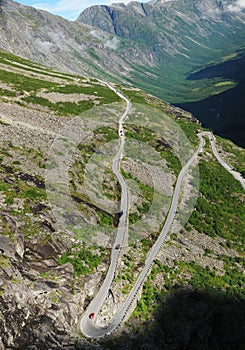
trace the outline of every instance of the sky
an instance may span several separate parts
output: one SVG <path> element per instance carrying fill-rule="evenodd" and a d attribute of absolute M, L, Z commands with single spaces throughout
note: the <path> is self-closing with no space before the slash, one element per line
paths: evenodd
<path fill-rule="evenodd" d="M 119 2 L 123 2 L 126 4 L 132 0 L 14 0 L 25 5 L 32 6 L 39 9 L 46 10 L 56 15 L 59 15 L 70 20 L 75 20 L 82 11 L 84 9 L 89 6 L 101 4 L 107 5 L 113 3 Z M 229 6 L 228 5 L 228 9 L 235 12 L 245 8 L 245 0 L 234 0 L 234 4 Z M 137 0 L 142 2 L 146 2 L 150 0 Z M 166 0 L 164 1 L 170 1 Z"/>
<path fill-rule="evenodd" d="M 94 5 L 101 4 L 107 5 L 112 3 L 121 2 L 127 3 L 131 0 L 14 0 L 20 3 L 25 5 L 32 6 L 39 9 L 46 10 L 54 14 L 59 15 L 66 18 L 70 20 L 75 20 L 84 8 Z M 148 0 L 141 0 L 141 2 L 145 2 Z"/>

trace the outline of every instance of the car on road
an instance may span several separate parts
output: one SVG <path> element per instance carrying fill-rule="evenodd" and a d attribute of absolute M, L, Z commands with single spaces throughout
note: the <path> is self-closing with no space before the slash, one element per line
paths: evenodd
<path fill-rule="evenodd" d="M 91 313 L 89 316 L 89 318 L 93 320 L 95 316 L 95 313 Z"/>
<path fill-rule="evenodd" d="M 120 249 L 120 244 L 117 244 L 115 248 L 115 249 L 119 250 L 117 249 Z"/>

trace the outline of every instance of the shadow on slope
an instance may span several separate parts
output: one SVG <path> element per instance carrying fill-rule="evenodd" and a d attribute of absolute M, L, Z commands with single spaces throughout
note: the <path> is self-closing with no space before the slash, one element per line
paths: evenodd
<path fill-rule="evenodd" d="M 224 92 L 196 102 L 182 103 L 174 104 L 177 106 L 190 112 L 201 122 L 203 126 L 213 130 L 218 135 L 222 137 L 229 138 L 239 146 L 245 148 L 244 133 L 245 120 L 244 117 L 245 101 L 244 97 L 245 85 L 245 57 L 241 57 L 240 59 L 233 60 L 212 66 L 206 68 L 189 76 L 187 80 L 211 79 L 216 77 L 220 77 L 227 81 L 228 80 L 237 82 L 237 85 L 233 88 Z"/>
<path fill-rule="evenodd" d="M 49 317 L 31 317 L 27 322 L 21 333 L 16 336 L 15 346 L 11 347 L 11 349 L 25 350 L 90 350 L 94 349 L 107 350 L 185 350 L 240 350 L 244 349 L 245 341 L 245 300 L 239 299 L 234 296 L 228 296 L 217 292 L 197 291 L 185 290 L 181 289 L 170 293 L 165 302 L 165 293 L 159 296 L 159 305 L 153 320 L 145 322 L 138 331 L 125 332 L 119 335 L 116 334 L 98 342 L 81 339 L 79 343 L 64 333 L 57 332 Z M 135 323 L 132 319 L 130 323 Z"/>
<path fill-rule="evenodd" d="M 140 331 L 133 331 L 129 334 L 124 334 L 112 340 L 105 340 L 103 343 L 105 349 L 146 350 L 207 350 L 240 350 L 244 349 L 245 343 L 245 301 L 238 298 L 217 293 L 215 294 L 204 291 L 179 290 L 172 293 L 167 299 L 165 303 L 159 302 L 159 307 L 155 315 L 155 321 L 145 323 L 142 327 Z"/>

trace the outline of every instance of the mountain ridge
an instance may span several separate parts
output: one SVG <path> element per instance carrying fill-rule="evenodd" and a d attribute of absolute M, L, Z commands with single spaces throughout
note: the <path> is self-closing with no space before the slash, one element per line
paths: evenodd
<path fill-rule="evenodd" d="M 146 67 L 142 61 L 130 74 L 131 83 L 150 93 L 176 105 L 186 108 L 206 125 L 220 135 L 231 138 L 240 145 L 244 146 L 243 138 L 240 131 L 244 128 L 244 119 L 242 115 L 245 107 L 242 99 L 233 98 L 230 102 L 219 104 L 219 112 L 213 113 L 216 109 L 213 105 L 216 98 L 222 100 L 223 96 L 232 96 L 236 93 L 227 94 L 235 87 L 239 97 L 242 93 L 243 87 L 242 77 L 243 71 L 241 67 L 240 78 L 228 78 L 232 72 L 221 75 L 218 70 L 219 65 L 226 61 L 231 63 L 230 67 L 237 62 L 237 76 L 239 76 L 239 60 L 245 56 L 245 8 L 237 5 L 237 1 L 227 0 L 220 1 L 216 0 L 201 1 L 179 0 L 177 1 L 151 1 L 143 4 L 138 2 L 130 2 L 126 5 L 122 4 L 113 4 L 109 6 L 93 6 L 84 10 L 78 17 L 77 21 L 91 25 L 99 29 L 115 35 L 119 38 L 130 40 L 138 45 L 142 45 L 150 50 L 153 63 L 153 67 Z M 202 79 L 191 80 L 190 77 L 196 72 L 211 68 L 215 71 L 217 65 L 217 73 L 211 77 L 203 75 Z M 227 105 L 234 105 L 232 109 L 234 115 L 233 119 L 226 114 Z"/>
<path fill-rule="evenodd" d="M 127 5 L 118 3 L 111 6 L 93 6 L 83 11 L 78 20 L 74 22 L 17 3 L 11 0 L 2 0 L 2 11 L 0 15 L 0 48 L 21 56 L 63 71 L 101 78 L 107 81 L 122 83 L 126 85 L 138 87 L 151 94 L 175 105 L 183 105 L 206 100 L 211 97 L 232 89 L 239 83 L 237 79 L 228 79 L 222 75 L 193 80 L 188 79 L 192 74 L 208 67 L 217 65 L 225 61 L 238 60 L 245 55 L 245 10 L 235 11 L 230 7 L 235 6 L 236 2 L 231 0 L 209 0 L 205 2 L 199 0 L 157 1 L 141 4 L 137 2 L 131 2 Z M 238 126 L 231 121 L 224 128 L 242 129 L 243 125 Z M 215 127 L 215 131 L 221 135 L 230 137 L 230 131 L 226 134 L 220 129 Z M 241 144 L 240 140 L 235 135 L 232 139 Z M 86 20 L 81 24 L 81 16 Z M 192 111 L 197 118 L 196 109 Z M 208 127 L 213 127 L 212 122 Z"/>
<path fill-rule="evenodd" d="M 201 93 L 195 90 L 195 82 L 190 85 L 185 81 L 186 77 L 194 71 L 203 68 L 212 61 L 221 62 L 224 56 L 229 56 L 245 45 L 244 22 L 245 12 L 224 11 L 224 3 L 227 9 L 234 1 L 220 1 L 210 0 L 204 3 L 196 0 L 192 9 L 189 0 L 183 0 L 162 2 L 156 1 L 141 4 L 137 2 L 131 2 L 127 5 L 121 4 L 111 6 L 93 6 L 83 11 L 75 22 L 71 22 L 43 11 L 18 4 L 11 0 L 2 0 L 2 7 L 0 27 L 1 33 L 0 48 L 33 60 L 47 64 L 54 68 L 97 77 L 103 76 L 113 81 L 126 82 L 140 87 L 149 92 L 170 102 L 186 102 L 200 99 L 218 91 L 212 83 L 207 81 L 208 88 Z M 96 22 L 96 15 L 99 20 L 101 28 L 90 26 L 97 23 L 81 23 L 81 18 L 85 22 L 92 21 L 85 16 L 90 13 Z M 126 14 L 126 19 L 120 19 L 121 8 Z M 111 17 L 113 12 L 116 16 L 112 23 Z M 103 17 L 99 13 L 103 8 Z"/>

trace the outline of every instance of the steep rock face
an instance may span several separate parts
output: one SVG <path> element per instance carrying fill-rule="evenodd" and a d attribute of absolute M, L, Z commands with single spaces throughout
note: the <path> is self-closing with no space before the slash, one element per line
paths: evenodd
<path fill-rule="evenodd" d="M 31 7 L 24 6 L 8 0 L 9 1 L 3 1 L 0 25 L 1 37 L 0 46 L 4 50 L 21 54 L 26 57 L 32 58 L 44 63 L 45 58 L 48 65 L 52 60 L 56 61 L 55 57 L 60 56 L 59 63 L 62 69 L 68 69 L 73 67 L 74 63 L 68 63 L 65 68 L 64 62 L 65 56 L 69 57 L 72 50 L 84 50 L 85 46 L 85 40 L 82 40 L 88 31 L 87 31 L 85 27 L 80 27 L 81 31 L 81 35 L 80 48 L 77 40 L 76 42 L 72 37 L 72 30 L 75 35 L 73 28 L 68 28 L 67 25 L 68 22 L 60 17 L 56 17 L 51 15 L 47 12 L 37 10 Z"/>
<path fill-rule="evenodd" d="M 153 50 L 155 55 L 164 58 L 163 52 L 169 52 L 188 55 L 190 42 L 195 40 L 200 44 L 212 35 L 217 37 L 222 36 L 225 41 L 224 30 L 227 30 L 226 34 L 227 38 L 232 34 L 231 21 L 236 26 L 240 27 L 244 18 L 244 13 L 231 11 L 230 5 L 235 1 L 226 1 L 209 0 L 204 2 L 199 0 L 157 1 L 154 0 L 147 3 L 141 3 L 132 1 L 127 6 L 123 4 L 113 4 L 110 6 L 93 6 L 84 10 L 76 20 L 82 23 L 89 24 L 109 33 L 113 33 L 121 37 L 131 39 L 139 43 L 149 45 Z"/>
<path fill-rule="evenodd" d="M 35 8 L 21 5 L 11 0 L 3 0 L 0 15 L 0 48 L 7 51 L 20 55 L 24 57 L 60 70 L 79 73 L 88 76 L 101 76 L 101 74 L 118 76 L 118 71 L 125 72 L 127 75 L 131 68 L 129 63 L 121 57 L 117 50 L 120 45 L 120 41 L 115 39 L 114 35 L 105 34 L 98 30 L 96 32 L 89 26 L 76 22 L 71 22 L 61 17 L 53 15 L 45 11 L 37 10 Z M 144 52 L 139 48 L 133 45 L 126 50 L 123 48 L 130 45 L 126 44 L 122 48 L 126 57 L 126 51 L 130 53 L 134 62 L 134 57 L 140 56 L 142 61 L 148 64 L 149 60 L 149 50 Z"/>

